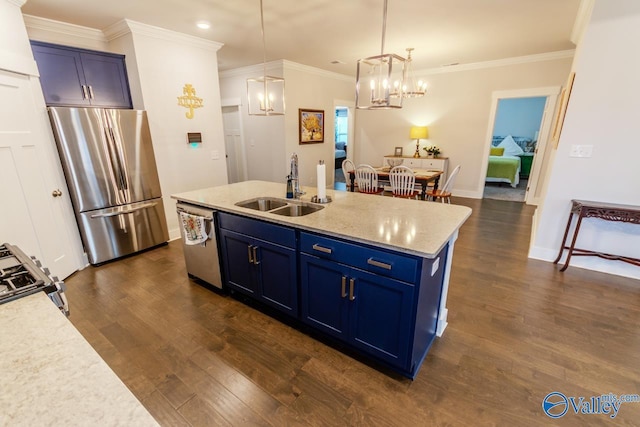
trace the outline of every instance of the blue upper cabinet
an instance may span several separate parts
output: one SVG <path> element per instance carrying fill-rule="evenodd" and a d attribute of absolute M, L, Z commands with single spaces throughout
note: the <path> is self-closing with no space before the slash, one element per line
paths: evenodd
<path fill-rule="evenodd" d="M 38 66 L 45 101 L 48 106 L 90 106 L 112 108 L 132 108 L 132 104 L 124 59 L 124 55 L 80 49 L 40 42 L 31 41 L 33 53 Z"/>

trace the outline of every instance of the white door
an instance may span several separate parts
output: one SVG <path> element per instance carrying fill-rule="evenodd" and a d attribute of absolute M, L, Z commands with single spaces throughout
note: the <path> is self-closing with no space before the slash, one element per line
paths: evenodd
<path fill-rule="evenodd" d="M 28 255 L 38 257 L 51 273 L 63 279 L 78 269 L 79 259 L 73 243 L 79 243 L 77 229 L 71 230 L 76 225 L 64 181 L 56 169 L 57 153 L 51 137 L 47 132 L 46 112 L 43 101 L 36 96 L 40 90 L 37 79 L 31 80 L 26 76 L 0 71 L 0 168 L 2 179 L 0 187 L 0 199 L 2 203 L 0 214 L 0 241 L 16 245 Z M 36 104 L 42 105 L 37 110 Z"/>
<path fill-rule="evenodd" d="M 246 161 L 245 153 L 241 130 L 241 120 L 239 106 L 224 106 L 222 110 L 226 155 L 228 182 L 233 183 L 247 180 Z"/>

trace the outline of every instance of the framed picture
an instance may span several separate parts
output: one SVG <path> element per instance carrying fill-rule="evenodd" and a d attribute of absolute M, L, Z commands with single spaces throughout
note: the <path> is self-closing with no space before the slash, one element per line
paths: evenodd
<path fill-rule="evenodd" d="M 299 109 L 299 144 L 320 143 L 324 142 L 324 110 Z"/>
<path fill-rule="evenodd" d="M 552 142 L 554 142 L 557 149 L 564 121 L 567 108 L 571 93 L 572 88 L 575 78 L 575 72 L 571 72 L 565 87 L 562 91 L 560 97 L 559 107 L 556 113 L 555 122 L 554 128 L 552 136 Z"/>
<path fill-rule="evenodd" d="M 403 153 L 403 148 L 401 147 L 395 147 L 395 149 L 394 156 L 398 157 L 402 157 Z"/>

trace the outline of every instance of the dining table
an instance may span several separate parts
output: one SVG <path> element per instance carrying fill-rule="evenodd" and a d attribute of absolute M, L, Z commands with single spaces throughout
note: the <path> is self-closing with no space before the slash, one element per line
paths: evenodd
<path fill-rule="evenodd" d="M 427 200 L 427 196 L 426 194 L 429 183 L 433 183 L 434 191 L 438 189 L 439 181 L 443 171 L 437 170 L 432 170 L 416 168 L 411 168 L 415 175 L 415 181 L 417 184 L 421 184 L 420 200 Z M 374 167 L 378 175 L 378 181 L 389 181 L 390 167 Z M 355 192 L 355 170 L 349 171 L 349 180 L 350 182 L 348 187 L 351 192 Z"/>

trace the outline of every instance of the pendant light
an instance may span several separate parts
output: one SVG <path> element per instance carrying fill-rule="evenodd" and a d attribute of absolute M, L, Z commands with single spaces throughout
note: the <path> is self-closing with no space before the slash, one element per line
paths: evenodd
<path fill-rule="evenodd" d="M 384 0 L 381 51 L 380 55 L 370 57 L 358 60 L 357 64 L 356 87 L 356 109 L 381 109 L 402 108 L 403 91 L 405 75 L 404 73 L 405 59 L 395 54 L 384 54 L 387 11 L 387 0 Z M 398 82 L 397 88 L 392 82 Z"/>
<path fill-rule="evenodd" d="M 247 79 L 248 115 L 263 116 L 284 115 L 285 111 L 284 92 L 284 78 L 269 76 L 266 73 L 266 47 L 264 27 L 263 6 L 262 0 L 260 0 L 261 29 L 263 48 L 263 75 L 259 77 Z"/>
<path fill-rule="evenodd" d="M 424 96 L 426 92 L 427 83 L 422 80 L 415 80 L 413 73 L 412 60 L 411 53 L 415 48 L 407 48 L 408 55 L 407 56 L 405 68 L 405 83 L 403 89 L 403 96 L 406 98 L 415 98 Z"/>

